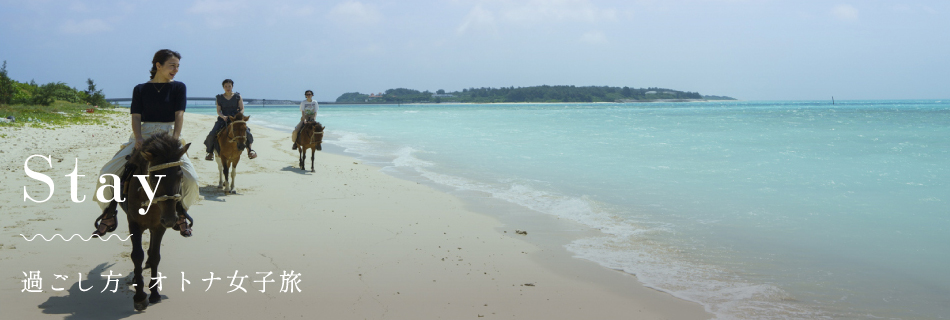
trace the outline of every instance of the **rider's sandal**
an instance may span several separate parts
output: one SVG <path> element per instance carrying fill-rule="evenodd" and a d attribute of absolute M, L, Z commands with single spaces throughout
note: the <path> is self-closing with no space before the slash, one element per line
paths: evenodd
<path fill-rule="evenodd" d="M 256 151 L 252 150 L 249 150 L 248 155 L 249 159 L 254 159 L 258 156 L 257 155 Z"/>
<path fill-rule="evenodd" d="M 206 157 L 205 156 L 205 160 L 209 161 L 213 161 L 214 160 L 214 156 L 213 153 L 208 153 Z"/>
<path fill-rule="evenodd" d="M 179 219 L 175 226 L 173 226 L 173 229 L 179 231 L 183 237 L 192 237 L 192 231 L 191 226 L 193 226 L 193 219 L 189 215 L 185 214 L 184 216 L 179 216 Z"/>
<path fill-rule="evenodd" d="M 172 228 L 180 232 L 183 237 L 192 237 L 192 232 L 191 228 L 193 225 L 193 220 L 187 212 L 183 207 L 183 206 L 180 202 L 176 205 L 176 209 L 180 212 L 178 222 Z"/>
<path fill-rule="evenodd" d="M 98 217 L 94 223 L 96 230 L 92 236 L 103 237 L 106 233 L 115 231 L 117 227 L 117 218 L 115 213 L 110 214 L 104 213 Z M 112 221 L 110 226 L 109 221 Z"/>

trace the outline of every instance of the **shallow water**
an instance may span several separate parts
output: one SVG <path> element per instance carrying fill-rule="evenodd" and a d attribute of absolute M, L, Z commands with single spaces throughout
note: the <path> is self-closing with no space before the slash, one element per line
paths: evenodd
<path fill-rule="evenodd" d="M 577 256 L 636 275 L 646 285 L 700 303 L 722 318 L 901 318 L 944 319 L 950 312 L 950 205 L 950 101 L 840 101 L 836 104 L 797 101 L 619 104 L 339 105 L 321 106 L 318 120 L 328 127 L 326 141 L 394 172 L 413 173 L 450 188 L 474 191 L 601 230 L 603 237 L 579 239 L 565 246 Z M 253 122 L 288 131 L 299 119 L 298 107 L 247 107 Z M 213 114 L 215 109 L 189 107 L 190 112 Z"/>

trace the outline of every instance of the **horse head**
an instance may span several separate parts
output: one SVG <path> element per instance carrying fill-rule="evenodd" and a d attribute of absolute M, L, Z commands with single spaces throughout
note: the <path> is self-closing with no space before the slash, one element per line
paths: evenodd
<path fill-rule="evenodd" d="M 325 126 L 323 126 L 318 122 L 309 119 L 305 124 L 304 130 L 305 134 L 309 135 L 311 144 L 315 144 L 315 149 L 319 151 L 322 150 L 322 146 L 321 146 L 324 133 Z"/>
<path fill-rule="evenodd" d="M 233 116 L 228 116 L 228 138 L 230 142 L 237 142 L 239 150 L 243 150 L 247 139 L 247 126 L 246 121 L 249 121 L 249 116 L 244 116 L 242 112 L 240 112 Z"/>
<path fill-rule="evenodd" d="M 151 204 L 147 200 L 140 204 L 142 208 L 133 212 L 138 215 L 150 215 L 159 217 L 160 223 L 167 228 L 173 227 L 178 220 L 177 205 L 181 198 L 181 183 L 183 176 L 180 159 L 187 151 L 191 144 L 181 145 L 181 142 L 166 133 L 162 132 L 147 139 L 143 145 L 139 160 L 141 162 L 138 168 L 147 168 L 148 186 L 142 187 L 154 188 L 155 192 Z M 129 208 L 135 208 L 131 204 Z M 163 176 L 160 180 L 158 176 Z"/>

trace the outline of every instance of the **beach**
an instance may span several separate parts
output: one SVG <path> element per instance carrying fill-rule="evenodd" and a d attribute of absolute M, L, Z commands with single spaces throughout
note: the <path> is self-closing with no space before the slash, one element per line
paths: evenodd
<path fill-rule="evenodd" d="M 575 258 L 526 226 L 506 224 L 480 212 L 460 198 L 417 182 L 395 178 L 355 158 L 317 151 L 314 172 L 310 172 L 309 151 L 305 172 L 297 167 L 297 151 L 290 149 L 289 133 L 255 125 L 253 115 L 249 122 L 259 157 L 250 161 L 245 154 L 237 168 L 236 194 L 226 194 L 218 188 L 217 164 L 205 160 L 202 142 L 214 119 L 210 116 L 187 113 L 182 138 L 192 143 L 188 153 L 199 174 L 202 200 L 188 211 L 195 220 L 193 238 L 183 238 L 170 229 L 162 244 L 163 301 L 140 313 L 133 311 L 130 287 L 123 280 L 133 267 L 129 255 L 131 245 L 114 237 L 109 241 L 53 238 L 50 242 L 34 235 L 79 235 L 87 239 L 99 210 L 93 199 L 99 169 L 129 137 L 128 115 L 114 116 L 114 125 L 74 126 L 53 130 L 0 127 L 3 140 L 0 203 L 0 270 L 0 312 L 13 319 L 118 319 L 128 317 L 186 317 L 212 318 L 436 319 L 491 318 L 551 319 L 711 319 L 701 306 L 640 285 L 635 276 Z M 23 198 L 24 188 L 34 200 L 46 198 L 47 185 L 26 175 L 23 162 L 33 155 L 51 156 L 52 167 L 37 156 L 28 163 L 31 170 L 51 176 L 56 188 L 49 200 L 40 204 Z M 29 271 L 40 271 L 43 292 L 23 292 Z M 83 203 L 72 202 L 68 175 L 75 169 L 79 175 L 76 193 Z M 127 219 L 120 212 L 116 236 L 128 236 Z M 103 274 L 122 274 L 115 293 Z M 299 282 L 283 283 L 281 275 L 298 274 Z M 525 236 L 515 230 L 528 230 Z"/>

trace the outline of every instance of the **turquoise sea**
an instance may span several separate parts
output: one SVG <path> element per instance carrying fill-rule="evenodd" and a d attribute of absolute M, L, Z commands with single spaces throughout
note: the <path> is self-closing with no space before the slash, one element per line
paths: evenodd
<path fill-rule="evenodd" d="M 574 240 L 563 246 L 575 256 L 636 275 L 645 285 L 701 304 L 721 319 L 950 319 L 950 101 L 944 100 L 858 101 L 779 101 L 613 104 L 322 105 L 317 119 L 328 127 L 325 142 L 397 176 L 410 176 L 453 190 L 480 193 L 496 201 L 506 201 L 521 208 L 599 230 L 603 234 Z M 298 106 L 247 106 L 250 122 L 289 131 L 299 118 Z M 190 106 L 189 112 L 213 114 L 215 109 Z"/>

